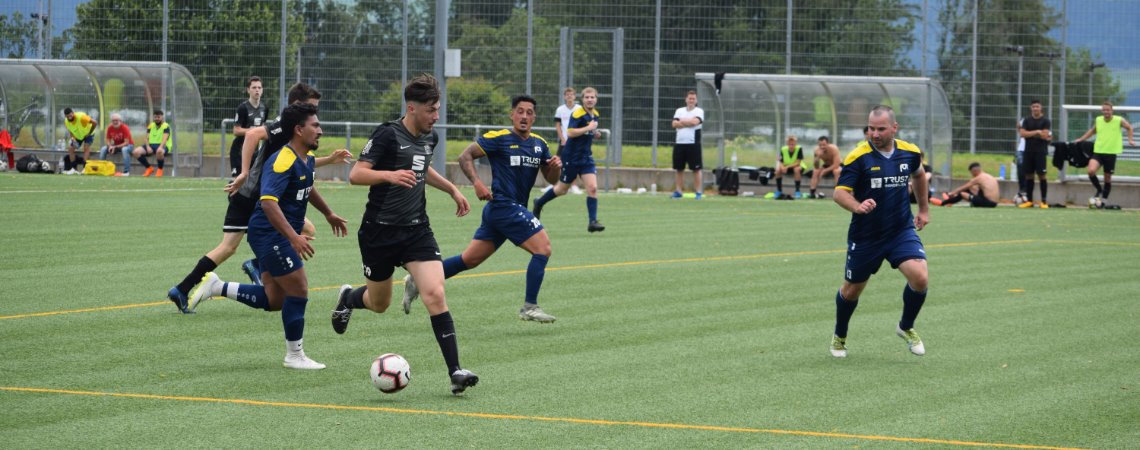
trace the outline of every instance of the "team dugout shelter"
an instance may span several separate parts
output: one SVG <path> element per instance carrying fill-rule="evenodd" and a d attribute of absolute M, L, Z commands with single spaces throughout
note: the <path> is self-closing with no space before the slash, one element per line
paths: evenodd
<path fill-rule="evenodd" d="M 64 124 L 63 110 L 67 108 L 87 114 L 99 122 L 91 157 L 102 145 L 111 114 L 118 113 L 130 129 L 136 145 L 146 142 L 146 129 L 154 110 L 163 110 L 164 120 L 171 125 L 173 151 L 166 164 L 173 167 L 172 175 L 177 175 L 179 167 L 197 170 L 200 165 L 203 139 L 203 105 L 198 85 L 189 71 L 179 64 L 158 62 L 4 59 L 0 59 L 0 124 L 10 133 L 15 153 L 37 153 L 42 157 L 46 154 L 53 160 L 59 159 L 69 136 Z"/>
<path fill-rule="evenodd" d="M 723 166 L 727 155 L 736 154 L 740 165 L 774 167 L 780 150 L 789 135 L 795 135 L 809 165 L 819 136 L 827 136 L 845 158 L 864 138 L 863 132 L 870 110 L 881 103 L 894 109 L 899 127 L 897 138 L 919 145 L 936 178 L 951 174 L 952 141 L 951 112 L 947 96 L 937 81 L 925 78 L 696 73 L 698 105 L 706 111 L 702 134 L 706 161 L 718 161 Z"/>

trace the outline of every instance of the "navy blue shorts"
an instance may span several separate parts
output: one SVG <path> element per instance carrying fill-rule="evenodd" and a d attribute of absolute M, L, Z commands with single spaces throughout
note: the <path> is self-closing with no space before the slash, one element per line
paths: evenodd
<path fill-rule="evenodd" d="M 531 211 L 519 204 L 507 202 L 490 202 L 483 208 L 481 225 L 475 232 L 473 239 L 493 242 L 497 249 L 505 240 L 509 240 L 516 246 L 520 245 L 530 238 L 544 229 L 539 219 L 535 217 Z"/>
<path fill-rule="evenodd" d="M 257 228 L 247 235 L 248 242 L 259 263 L 259 269 L 270 274 L 275 277 L 283 276 L 303 268 L 303 260 L 300 256 L 292 247 L 286 238 L 275 231 L 265 232 Z"/>
<path fill-rule="evenodd" d="M 566 184 L 570 184 L 581 175 L 588 174 L 597 174 L 596 165 L 592 163 L 584 165 L 563 165 L 561 172 L 560 181 Z"/>
<path fill-rule="evenodd" d="M 857 243 L 849 240 L 844 280 L 853 283 L 861 283 L 867 281 L 871 275 L 878 271 L 884 259 L 888 261 L 893 269 L 909 259 L 926 259 L 926 255 L 921 241 L 913 228 L 908 228 L 894 235 L 883 240 Z"/>
<path fill-rule="evenodd" d="M 82 139 L 75 138 L 74 135 L 71 139 L 70 146 L 74 148 L 78 148 L 85 144 L 89 145 L 93 144 L 94 140 L 93 135 L 89 135 Z"/>

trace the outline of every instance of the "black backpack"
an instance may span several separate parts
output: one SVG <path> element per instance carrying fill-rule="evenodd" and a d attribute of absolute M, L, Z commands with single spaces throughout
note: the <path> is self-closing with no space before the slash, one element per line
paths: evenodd
<path fill-rule="evenodd" d="M 739 187 L 739 173 L 737 170 L 726 167 L 719 167 L 713 171 L 715 176 L 719 195 L 732 196 L 738 195 Z"/>
<path fill-rule="evenodd" d="M 28 154 L 18 159 L 16 163 L 16 168 L 18 172 L 26 173 L 33 172 L 41 172 L 42 161 L 34 154 Z"/>

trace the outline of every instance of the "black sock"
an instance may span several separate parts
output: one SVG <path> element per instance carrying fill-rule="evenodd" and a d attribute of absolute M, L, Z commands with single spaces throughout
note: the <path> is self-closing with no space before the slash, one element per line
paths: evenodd
<path fill-rule="evenodd" d="M 797 180 L 795 182 L 794 180 L 795 191 L 798 192 L 800 191 L 801 187 L 801 181 Z"/>
<path fill-rule="evenodd" d="M 146 168 L 150 168 L 151 167 L 146 157 L 144 155 L 143 157 L 139 157 L 137 160 Z"/>
<path fill-rule="evenodd" d="M 836 323 L 834 332 L 837 337 L 844 338 L 847 336 L 849 322 L 854 312 L 858 305 L 858 299 L 852 300 L 848 300 L 843 297 L 840 291 L 837 291 L 835 302 L 837 310 Z"/>
<path fill-rule="evenodd" d="M 453 321 L 449 311 L 431 317 L 432 328 L 444 359 L 447 366 L 449 375 L 460 369 L 457 340 Z"/>
<path fill-rule="evenodd" d="M 1107 199 L 1108 198 L 1111 191 L 1112 185 L 1112 183 L 1106 181 L 1104 184 L 1103 195 L 1103 199 Z"/>
<path fill-rule="evenodd" d="M 1034 179 L 1030 177 L 1026 179 L 1024 189 L 1026 197 L 1026 201 L 1031 202 L 1033 201 Z"/>
<path fill-rule="evenodd" d="M 63 160 L 63 171 L 67 171 L 71 170 L 72 166 L 71 159 L 67 156 L 65 156 Z"/>
<path fill-rule="evenodd" d="M 164 159 L 160 159 L 158 160 L 157 161 L 157 165 L 159 169 L 163 169 L 164 167 Z"/>
<path fill-rule="evenodd" d="M 912 289 L 908 282 L 904 289 L 902 298 L 904 303 L 902 315 L 899 323 L 899 327 L 904 330 L 908 330 L 913 328 L 915 320 L 925 301 L 927 293 L 926 291 L 919 292 Z"/>
<path fill-rule="evenodd" d="M 1041 197 L 1041 201 L 1043 204 L 1046 203 L 1047 193 L 1047 184 L 1048 184 L 1046 180 L 1039 180 L 1040 193 Z"/>
<path fill-rule="evenodd" d="M 1102 188 L 1098 178 L 1095 174 L 1090 174 L 1089 179 L 1096 191 L 1096 196 L 1100 196 L 1102 192 Z"/>
<path fill-rule="evenodd" d="M 212 260 L 206 256 L 202 256 L 197 263 L 193 270 L 177 285 L 177 289 L 184 294 L 188 294 L 192 287 L 201 281 L 202 277 L 208 272 L 214 271 L 217 267 L 217 264 Z"/>
<path fill-rule="evenodd" d="M 815 196 L 816 192 L 816 189 L 810 189 L 810 192 L 811 196 Z"/>
<path fill-rule="evenodd" d="M 962 198 L 960 194 L 958 195 L 953 196 L 949 199 L 943 201 L 943 204 L 953 204 L 958 202 L 962 200 Z"/>
<path fill-rule="evenodd" d="M 353 309 L 365 308 L 364 299 L 364 294 L 366 290 L 366 286 L 361 286 L 350 291 L 349 295 L 349 299 L 348 306 Z"/>
<path fill-rule="evenodd" d="M 776 182 L 777 192 L 782 192 L 782 178 L 776 178 Z"/>

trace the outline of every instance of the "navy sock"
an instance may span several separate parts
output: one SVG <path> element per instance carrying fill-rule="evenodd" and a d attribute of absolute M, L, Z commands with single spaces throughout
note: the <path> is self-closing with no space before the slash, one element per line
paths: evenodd
<path fill-rule="evenodd" d="M 927 293 L 926 291 L 919 292 L 915 291 L 907 284 L 904 289 L 903 294 L 903 303 L 904 301 L 903 312 L 899 324 L 900 329 L 907 330 L 913 328 L 917 316 L 925 301 Z"/>
<path fill-rule="evenodd" d="M 840 291 L 837 291 L 835 300 L 836 304 L 836 323 L 834 333 L 837 337 L 845 338 L 847 334 L 849 322 L 854 312 L 858 305 L 858 299 L 852 300 L 848 300 L 844 299 Z"/>
<path fill-rule="evenodd" d="M 164 167 L 164 159 L 160 159 L 158 160 L 157 161 L 157 165 L 159 169 L 163 169 Z"/>
<path fill-rule="evenodd" d="M 305 310 L 308 299 L 303 297 L 285 296 L 284 303 L 281 312 L 281 316 L 284 329 L 285 341 L 297 341 L 302 339 L 304 330 L 305 320 Z"/>
<path fill-rule="evenodd" d="M 539 254 L 533 254 L 527 269 L 525 303 L 537 304 L 537 296 L 544 278 L 545 270 L 549 257 Z"/>
<path fill-rule="evenodd" d="M 269 311 L 269 300 L 266 294 L 263 286 L 248 284 L 237 285 L 237 294 L 235 300 L 256 309 L 261 309 Z M 221 296 L 228 297 L 227 287 L 234 285 L 234 283 L 223 283 Z"/>
<path fill-rule="evenodd" d="M 1095 174 L 1088 175 L 1089 179 L 1096 191 L 1096 196 L 1100 196 L 1102 192 L 1102 188 L 1098 178 Z"/>
<path fill-rule="evenodd" d="M 542 196 L 535 201 L 536 205 L 541 206 L 557 197 L 554 191 L 554 189 L 550 189 L 545 192 Z"/>
<path fill-rule="evenodd" d="M 460 369 L 457 340 L 453 321 L 449 311 L 430 317 L 433 331 L 448 369 L 449 375 Z"/>
<path fill-rule="evenodd" d="M 445 279 L 453 277 L 457 274 L 469 269 L 469 267 L 465 264 L 460 255 L 456 255 L 443 261 L 443 264 Z"/>
<path fill-rule="evenodd" d="M 800 191 L 801 187 L 801 181 L 797 180 L 795 182 L 794 180 L 795 191 L 798 192 Z"/>
<path fill-rule="evenodd" d="M 362 286 L 354 289 L 349 293 L 349 308 L 355 309 L 366 308 L 364 301 L 364 295 L 367 288 L 366 286 Z"/>
<path fill-rule="evenodd" d="M 143 156 L 136 159 L 146 168 L 150 168 L 151 166 L 145 156 Z"/>
<path fill-rule="evenodd" d="M 192 287 L 198 283 L 206 273 L 212 271 L 217 268 L 217 264 L 206 256 L 203 256 L 197 263 L 193 270 L 176 286 L 178 290 L 184 294 L 188 294 Z"/>
<path fill-rule="evenodd" d="M 586 202 L 588 212 L 589 220 L 592 222 L 597 221 L 597 198 L 591 197 L 587 197 Z"/>
<path fill-rule="evenodd" d="M 1103 194 L 1103 198 L 1106 199 L 1108 198 L 1111 191 L 1112 185 L 1112 183 L 1106 181 L 1104 184 Z"/>

